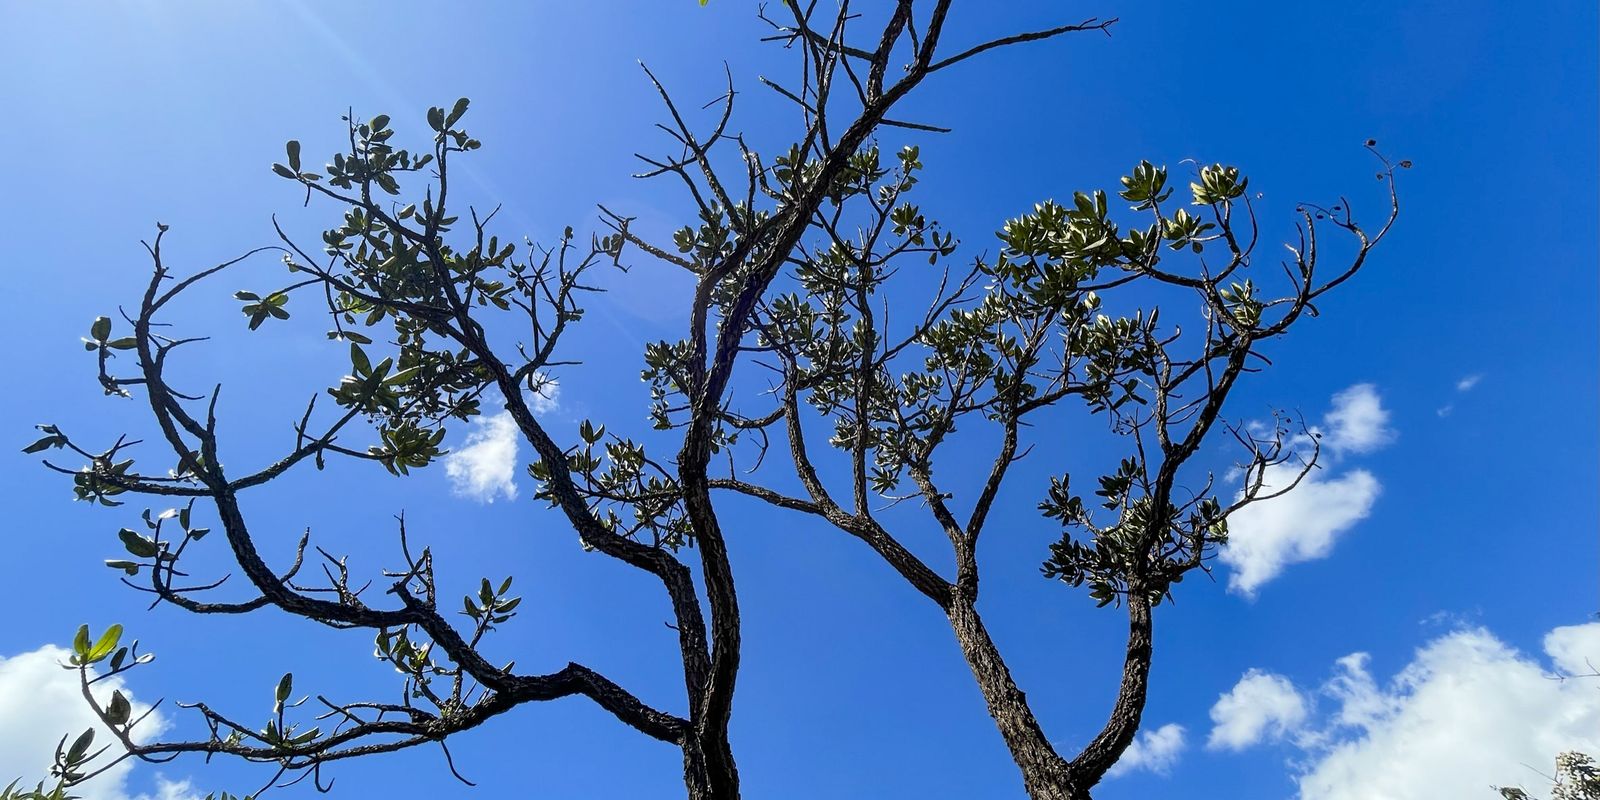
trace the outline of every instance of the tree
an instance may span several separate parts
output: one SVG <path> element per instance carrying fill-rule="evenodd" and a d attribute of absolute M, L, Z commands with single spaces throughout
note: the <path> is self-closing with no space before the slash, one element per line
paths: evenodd
<path fill-rule="evenodd" d="M 1600 768 L 1590 756 L 1576 751 L 1560 753 L 1555 760 L 1555 771 L 1549 796 L 1550 800 L 1600 800 Z M 1494 787 L 1505 800 L 1533 800 L 1533 796 L 1521 788 L 1509 787 Z"/>
<path fill-rule="evenodd" d="M 1116 191 L 1137 216 L 1123 223 L 1106 191 L 1077 192 L 1068 206 L 1046 201 L 1002 228 L 1000 254 L 956 267 L 957 241 L 913 200 L 923 164 L 916 146 L 883 151 L 877 139 L 891 130 L 940 131 L 890 114 L 925 79 L 993 49 L 1110 28 L 1114 21 L 1089 20 L 960 47 L 944 45 L 950 0 L 900 1 L 860 40 L 855 12 L 784 4 L 772 37 L 799 57 L 796 83 L 765 82 L 793 103 L 802 121 L 785 152 L 764 156 L 733 131 L 733 79 L 707 131 L 701 133 L 656 79 L 676 151 L 648 161 L 647 176 L 681 181 L 694 219 L 665 244 L 638 235 L 625 213 L 601 209 L 606 233 L 582 239 L 569 228 L 552 247 L 520 251 L 492 230 L 495 212 L 461 214 L 450 201 L 451 164 L 480 146 L 463 126 L 468 100 L 428 110 L 429 145 L 407 150 L 388 116 L 347 120 L 348 147 L 314 172 L 293 140 L 274 172 L 343 215 L 309 248 L 278 227 L 279 243 L 183 276 L 163 256 L 164 224 L 147 247 L 153 270 L 142 298 L 120 323 L 98 317 L 86 342 L 107 395 L 142 396 L 174 467 L 169 473 L 134 468 L 135 441 L 91 445 L 50 424 L 28 452 L 63 449 L 84 463 L 49 466 L 72 478 L 79 499 L 113 506 L 136 494 L 179 505 L 118 533 L 128 556 L 107 563 L 156 600 L 200 614 L 245 614 L 272 607 L 330 627 L 363 630 L 403 677 L 406 703 L 322 700 L 329 730 L 309 726 L 284 675 L 270 721 L 261 729 L 199 704 L 209 736 L 185 741 L 136 742 L 126 701 L 100 704 L 88 686 L 143 664 L 136 650 L 81 630 L 74 657 L 89 701 L 129 755 L 153 761 L 186 753 L 225 754 L 277 765 L 277 776 L 312 774 L 341 759 L 438 743 L 526 704 L 581 694 L 638 732 L 681 748 L 690 798 L 737 798 L 739 778 L 728 734 L 742 638 L 735 580 L 715 497 L 732 492 L 823 520 L 867 545 L 945 616 L 1033 798 L 1084 798 L 1133 740 L 1145 702 L 1156 607 L 1224 541 L 1230 513 L 1291 488 L 1316 462 L 1315 436 L 1285 415 L 1266 428 L 1225 421 L 1224 404 L 1240 378 L 1266 362 L 1261 348 L 1316 312 L 1316 301 L 1361 269 L 1396 217 L 1395 164 L 1378 155 L 1388 208 L 1374 228 L 1358 223 L 1348 202 L 1298 208 L 1300 232 L 1276 293 L 1249 272 L 1258 234 L 1247 178 L 1231 165 L 1206 166 L 1176 200 L 1165 167 L 1139 163 Z M 519 612 L 511 581 L 484 580 L 460 605 L 469 623 L 458 628 L 429 550 L 414 548 L 402 517 L 397 531 L 403 562 L 376 597 L 342 559 L 301 539 L 292 563 L 274 567 L 259 552 L 240 494 L 334 457 L 370 461 L 399 476 L 437 460 L 450 423 L 472 419 L 486 400 L 502 405 L 538 457 L 529 472 L 586 547 L 653 576 L 671 601 L 685 691 L 682 713 L 655 708 L 609 678 L 577 662 L 541 675 L 491 663 L 479 645 Z M 979 540 L 1010 469 L 1032 446 L 1028 426 L 1079 401 L 1127 442 L 1128 456 L 1098 480 L 1098 500 L 1086 504 L 1067 475 L 1055 480 L 1038 508 L 1062 532 L 1042 571 L 1128 614 L 1126 661 L 1115 704 L 1100 734 L 1075 756 L 1056 752 L 979 614 Z M 220 387 L 199 395 L 175 387 L 167 366 L 194 339 L 172 335 L 168 311 L 192 287 L 268 251 L 281 256 L 291 275 L 280 289 L 236 294 L 251 330 L 287 319 L 308 301 L 333 322 L 328 337 L 349 351 L 350 374 L 297 412 L 296 447 L 265 467 L 238 472 L 218 445 Z M 565 363 L 558 348 L 603 270 L 642 256 L 688 272 L 695 281 L 685 339 L 649 345 L 643 357 L 654 433 L 631 438 L 586 420 L 572 439 L 547 427 L 529 401 Z M 874 503 L 918 502 L 949 540 L 956 574 L 944 576 L 908 548 Z M 211 596 L 218 583 L 190 584 L 181 565 L 215 526 L 254 594 L 240 601 Z M 953 494 L 936 458 L 958 427 L 990 434 L 997 448 L 971 497 Z M 919 314 L 890 316 L 883 290 L 910 264 L 945 270 L 937 295 Z M 1221 427 L 1245 450 L 1241 489 L 1218 490 L 1195 458 Z M 1328 230 L 1351 240 L 1345 259 L 1327 268 Z M 799 493 L 760 480 L 781 457 Z M 1188 316 L 1148 306 L 1152 297 L 1188 297 Z M 824 466 L 814 431 L 820 422 L 840 468 Z M 326 581 L 303 578 L 302 568 L 319 555 Z M 503 346 L 506 316 L 521 328 L 515 347 Z M 69 785 L 94 773 L 73 762 Z M 345 444 L 367 428 L 370 446 Z M 767 457 L 780 436 L 787 456 Z"/>

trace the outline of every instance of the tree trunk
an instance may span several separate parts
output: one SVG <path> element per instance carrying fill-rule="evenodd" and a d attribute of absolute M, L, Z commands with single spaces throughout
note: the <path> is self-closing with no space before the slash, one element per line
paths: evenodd
<path fill-rule="evenodd" d="M 691 725 L 685 740 L 685 774 L 691 800 L 737 800 L 739 796 L 738 774 L 728 737 L 736 679 L 741 657 L 741 634 L 738 601 L 725 541 L 711 500 L 707 469 L 710 452 L 709 426 L 706 409 L 718 406 L 698 404 L 679 456 L 679 476 L 686 513 L 690 521 L 701 562 L 711 619 L 710 669 L 701 684 L 690 689 Z"/>
<path fill-rule="evenodd" d="M 725 738 L 697 736 L 691 731 L 689 740 L 684 745 L 684 774 L 688 800 L 736 800 L 740 797 L 738 776 L 730 748 Z"/>
<path fill-rule="evenodd" d="M 1076 786 L 1068 763 L 1051 746 L 1026 702 L 1025 694 L 1018 688 L 969 598 L 957 595 L 947 611 L 956 638 L 985 699 L 988 709 L 1023 776 L 1025 789 L 1033 800 L 1088 800 L 1089 792 Z"/>

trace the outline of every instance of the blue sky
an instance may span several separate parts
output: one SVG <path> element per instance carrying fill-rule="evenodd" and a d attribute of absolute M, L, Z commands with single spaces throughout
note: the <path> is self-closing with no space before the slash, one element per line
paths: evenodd
<path fill-rule="evenodd" d="M 1502 762 L 1443 746 L 1451 732 L 1524 724 L 1487 744 L 1522 781 L 1566 746 L 1600 747 L 1600 692 L 1539 677 L 1598 648 L 1597 549 L 1596 13 L 1592 3 L 1439 2 L 1156 4 L 960 3 L 949 35 L 968 42 L 1066 17 L 1121 16 L 1113 37 L 1082 36 L 978 59 L 919 88 L 906 116 L 955 128 L 948 136 L 883 134 L 884 146 L 919 143 L 928 169 L 922 200 L 977 255 L 1005 219 L 1074 190 L 1109 186 L 1139 159 L 1238 163 L 1250 176 L 1271 236 L 1286 232 L 1294 203 L 1350 196 L 1373 216 L 1379 204 L 1363 139 L 1417 165 L 1402 176 L 1402 222 L 1368 269 L 1272 351 L 1276 365 L 1236 392 L 1232 414 L 1246 420 L 1286 406 L 1359 439 L 1330 462 L 1319 494 L 1256 521 L 1259 529 L 1303 531 L 1346 515 L 1325 549 L 1242 591 L 1243 562 L 1218 565 L 1216 582 L 1188 581 L 1162 620 L 1142 767 L 1107 781 L 1099 797 L 1343 797 L 1379 773 L 1400 788 L 1471 779 Z M 293 137 L 312 155 L 334 150 L 344 109 L 393 115 L 403 138 L 429 106 L 472 97 L 471 127 L 486 145 L 472 160 L 465 191 L 478 203 L 503 203 L 502 232 L 549 242 L 566 224 L 587 231 L 601 202 L 664 232 L 687 219 L 673 187 L 629 179 L 635 151 L 663 147 L 641 59 L 684 98 L 714 98 L 726 59 L 744 99 L 737 124 L 759 141 L 780 142 L 794 120 L 755 80 L 791 68 L 742 1 L 527 3 L 441 13 L 438 4 L 107 2 L 6 3 L 0 46 L 10 260 L 0 322 L 15 351 L 0 411 L 18 448 L 40 421 L 107 438 L 146 425 L 137 403 L 101 397 L 77 337 L 141 288 L 149 266 L 138 243 L 164 221 L 172 260 L 197 269 L 272 240 L 271 213 L 303 233 L 335 218 L 268 172 Z M 724 511 L 744 606 L 746 653 L 733 725 L 747 797 L 1021 797 L 1020 782 L 941 618 L 858 543 L 809 521 L 730 501 Z M 174 735 L 197 730 L 169 701 L 203 699 L 247 718 L 265 714 L 276 676 L 292 668 L 301 687 L 348 697 L 391 684 L 365 637 L 313 628 L 278 613 L 219 620 L 144 606 L 101 565 L 134 513 L 70 503 L 70 487 L 15 450 L 0 459 L 12 515 L 0 601 L 0 784 L 39 732 L 79 724 L 37 666 L 81 624 L 123 623 L 160 657 L 129 686 L 145 702 L 161 696 Z M 574 535 L 518 486 L 516 499 L 463 496 L 442 468 L 399 480 L 351 466 L 294 476 L 249 501 L 268 556 L 283 559 L 304 527 L 373 570 L 392 563 L 393 515 L 403 510 L 459 588 L 515 573 L 526 611 L 492 646 L 529 667 L 583 660 L 666 707 L 682 693 L 664 598 L 638 575 L 578 548 Z M 336 791 L 552 798 L 679 795 L 678 751 L 635 734 L 581 700 L 532 706 L 464 737 L 453 749 L 477 791 L 454 784 L 435 750 L 340 766 Z M 986 618 L 1050 734 L 1069 748 L 1095 731 L 1113 689 L 1121 621 L 1077 592 L 1036 574 L 1053 533 L 1034 513 L 1038 484 L 1015 485 L 986 555 Z M 222 381 L 233 457 L 258 461 L 285 447 L 304 398 L 339 375 L 342 357 L 311 324 L 246 336 L 229 292 L 269 287 L 282 270 L 267 257 L 182 311 L 185 327 L 218 337 L 179 368 L 195 381 Z M 644 430 L 643 342 L 681 336 L 687 285 L 654 264 L 614 277 L 572 343 L 587 365 L 564 372 L 552 419 Z M 139 766 L 95 797 L 200 789 L 252 790 L 267 774 L 236 763 Z M 1466 706 L 1486 708 L 1484 720 L 1448 716 Z"/>

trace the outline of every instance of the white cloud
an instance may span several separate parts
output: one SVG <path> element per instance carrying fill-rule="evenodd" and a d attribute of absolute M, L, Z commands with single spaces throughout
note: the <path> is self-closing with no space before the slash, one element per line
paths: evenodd
<path fill-rule="evenodd" d="M 1591 623 L 1585 625 L 1558 627 L 1547 634 L 1542 643 L 1545 651 L 1551 658 L 1557 671 L 1562 675 L 1594 676 L 1600 669 L 1600 623 Z"/>
<path fill-rule="evenodd" d="M 1209 713 L 1214 725 L 1206 745 L 1208 749 L 1241 750 L 1267 739 L 1278 740 L 1301 729 L 1309 714 L 1307 700 L 1288 679 L 1282 676 L 1252 669 L 1244 675 L 1230 691 L 1220 696 Z"/>
<path fill-rule="evenodd" d="M 1481 374 L 1472 374 L 1462 378 L 1456 382 L 1455 388 L 1458 393 L 1464 393 L 1470 391 L 1478 385 L 1483 377 Z M 1454 410 L 1454 403 L 1447 403 L 1435 411 L 1440 418 L 1449 416 Z"/>
<path fill-rule="evenodd" d="M 142 794 L 135 800 L 201 800 L 202 796 L 189 780 L 173 781 L 168 779 L 164 776 L 158 775 L 156 779 L 156 791 L 155 795 Z"/>
<path fill-rule="evenodd" d="M 451 482 L 454 494 L 490 504 L 499 496 L 511 501 L 518 495 L 514 478 L 521 433 L 508 411 L 476 418 L 462 445 L 452 448 L 444 460 L 445 471 Z"/>
<path fill-rule="evenodd" d="M 1108 777 L 1115 777 L 1139 770 L 1144 770 L 1165 776 L 1176 763 L 1186 745 L 1184 727 L 1176 724 L 1166 724 L 1154 730 L 1141 733 L 1129 746 L 1108 772 Z"/>
<path fill-rule="evenodd" d="M 444 459 L 445 470 L 455 495 L 491 504 L 498 498 L 514 500 L 519 493 L 515 480 L 522 434 L 509 412 L 502 411 L 476 418 L 462 443 L 450 448 L 450 452 Z M 543 417 L 560 409 L 561 386 L 559 380 L 542 372 L 534 372 L 530 388 L 523 390 L 528 407 L 536 416 Z M 503 398 L 492 392 L 481 400 L 486 408 L 500 404 Z"/>
<path fill-rule="evenodd" d="M 69 742 L 86 728 L 97 728 L 96 747 L 116 741 L 99 722 L 82 697 L 77 671 L 62 668 L 71 654 L 66 649 L 50 645 L 11 657 L 0 657 L 0 787 L 20 777 L 19 785 L 50 780 L 49 772 L 60 737 L 67 736 Z M 126 782 L 134 762 L 125 760 L 73 790 L 85 800 L 130 800 Z M 140 794 L 133 800 L 187 800 L 196 796 L 187 781 L 170 781 L 158 776 L 156 798 Z M 118 676 L 97 683 L 93 689 L 100 703 L 108 702 L 111 692 L 120 689 L 130 699 L 135 719 L 150 707 L 136 701 Z M 136 728 L 136 741 L 146 741 L 168 729 L 168 721 L 157 711 Z M 98 760 L 101 765 L 110 761 L 110 751 Z"/>
<path fill-rule="evenodd" d="M 1339 708 L 1334 720 L 1338 725 L 1356 727 L 1369 726 L 1394 710 L 1394 702 L 1381 691 L 1368 670 L 1371 655 L 1361 652 L 1348 655 L 1335 661 L 1336 674 L 1323 688 L 1323 692 L 1339 701 Z"/>
<path fill-rule="evenodd" d="M 1396 437 L 1394 431 L 1388 427 L 1389 416 L 1372 384 L 1364 383 L 1354 385 L 1334 395 L 1332 399 L 1333 407 L 1324 417 L 1325 430 L 1322 443 L 1339 453 L 1369 453 L 1389 443 Z"/>
<path fill-rule="evenodd" d="M 1260 587 L 1281 573 L 1287 566 L 1328 556 L 1338 537 L 1368 516 L 1381 491 L 1381 484 L 1371 472 L 1357 468 L 1334 476 L 1329 465 L 1346 454 L 1368 453 L 1394 440 L 1396 434 L 1388 425 L 1389 416 L 1372 384 L 1357 384 L 1332 396 L 1332 407 L 1316 431 L 1325 450 L 1320 465 L 1295 483 L 1303 468 L 1296 460 L 1266 468 L 1261 476 L 1264 495 L 1296 485 L 1285 494 L 1251 503 L 1229 518 L 1229 541 L 1219 554 L 1222 561 L 1233 568 L 1228 582 L 1231 591 L 1253 598 Z M 1298 452 L 1308 452 L 1313 442 L 1302 437 L 1289 445 Z"/>
<path fill-rule="evenodd" d="M 1229 518 L 1229 541 L 1220 554 L 1220 559 L 1234 569 L 1229 578 L 1230 590 L 1253 598 L 1260 587 L 1289 565 L 1326 557 L 1340 535 L 1368 516 L 1382 489 L 1378 481 L 1369 471 L 1357 469 L 1335 478 L 1326 477 L 1325 469 L 1317 469 L 1300 481 L 1299 485 L 1287 494 L 1247 505 Z M 1290 485 L 1299 473 L 1299 465 L 1292 463 L 1268 468 L 1262 485 L 1266 493 Z"/>
<path fill-rule="evenodd" d="M 1593 678 L 1559 678 L 1559 674 L 1589 674 L 1600 661 L 1600 622 L 1551 630 L 1542 642 L 1549 664 L 1519 652 L 1481 628 L 1456 631 L 1429 642 L 1388 683 L 1380 683 L 1370 672 L 1368 656 L 1359 653 L 1337 660 L 1334 676 L 1321 690 L 1336 706 L 1315 724 L 1305 723 L 1288 729 L 1306 757 L 1297 770 L 1300 800 L 1421 800 L 1444 797 L 1490 797 L 1489 785 L 1540 785 L 1558 753 L 1571 750 L 1600 754 L 1600 687 Z"/>

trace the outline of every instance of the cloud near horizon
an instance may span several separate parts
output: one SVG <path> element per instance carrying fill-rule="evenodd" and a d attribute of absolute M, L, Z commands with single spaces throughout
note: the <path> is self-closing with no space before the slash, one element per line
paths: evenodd
<path fill-rule="evenodd" d="M 1270 741 L 1287 741 L 1303 755 L 1291 761 L 1301 800 L 1425 800 L 1444 797 L 1493 797 L 1490 785 L 1539 785 L 1558 753 L 1573 750 L 1600 754 L 1600 687 L 1590 680 L 1560 677 L 1591 674 L 1600 662 L 1600 621 L 1552 629 L 1542 640 L 1546 663 L 1510 647 L 1483 628 L 1461 629 L 1434 639 L 1417 650 L 1411 662 L 1385 683 L 1374 678 L 1367 653 L 1354 653 L 1335 661 L 1333 677 L 1312 692 L 1300 689 L 1282 677 L 1251 669 L 1211 710 L 1215 724 L 1207 748 L 1239 751 Z M 1331 702 L 1333 710 L 1318 714 L 1308 713 L 1318 698 Z"/>

